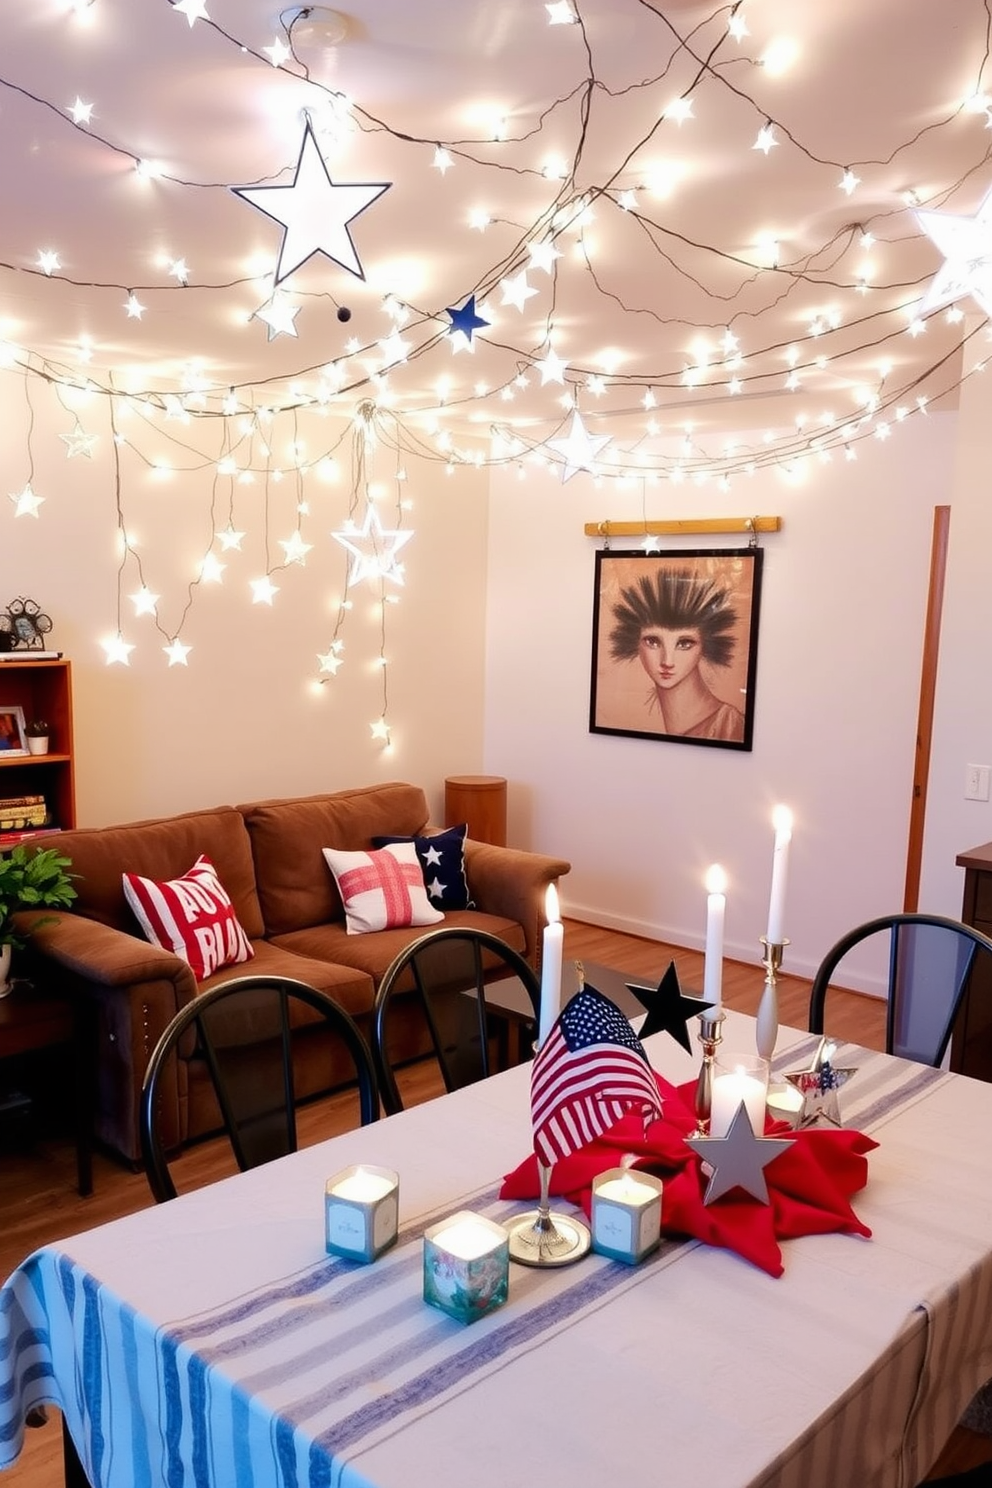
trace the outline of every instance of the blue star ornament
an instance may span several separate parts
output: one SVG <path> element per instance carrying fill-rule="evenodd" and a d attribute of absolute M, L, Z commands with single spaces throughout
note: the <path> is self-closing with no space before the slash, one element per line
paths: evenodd
<path fill-rule="evenodd" d="M 387 190 L 392 183 L 359 183 L 337 184 L 332 181 L 308 118 L 305 128 L 293 181 L 288 185 L 230 188 L 234 193 L 281 225 L 284 231 L 274 278 L 276 287 L 317 253 L 322 253 L 338 265 L 361 279 L 365 277 L 349 228 L 350 223 Z"/>
<path fill-rule="evenodd" d="M 475 331 L 489 325 L 490 322 L 479 316 L 476 312 L 476 303 L 474 293 L 467 300 L 462 307 L 447 307 L 445 313 L 450 317 L 451 323 L 448 334 L 452 336 L 461 333 L 470 345 Z"/>

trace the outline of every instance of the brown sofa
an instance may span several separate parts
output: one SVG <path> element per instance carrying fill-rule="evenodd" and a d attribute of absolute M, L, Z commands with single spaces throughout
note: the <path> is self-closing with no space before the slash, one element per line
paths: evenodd
<path fill-rule="evenodd" d="M 263 973 L 295 977 L 331 994 L 367 1032 L 376 986 L 396 953 L 425 928 L 397 929 L 358 935 L 347 934 L 341 900 L 320 849 L 365 850 L 378 835 L 420 835 L 430 830 L 425 793 L 411 784 L 392 783 L 330 794 L 255 802 L 112 827 L 64 832 L 51 841 L 71 860 L 78 896 L 72 911 L 53 918 L 23 913 L 18 924 L 29 931 L 34 975 L 90 1000 L 94 1013 L 97 1080 L 96 1137 L 131 1162 L 139 1161 L 138 1108 L 142 1077 L 152 1048 L 173 1015 L 202 989 L 235 976 Z M 163 881 L 186 873 L 200 853 L 211 859 L 252 944 L 254 957 L 197 983 L 186 961 L 144 939 L 122 892 L 123 871 Z M 546 886 L 570 870 L 567 862 L 542 855 L 466 841 L 466 874 L 476 909 L 445 913 L 445 923 L 486 928 L 522 952 L 538 971 Z M 168 1139 L 177 1144 L 216 1128 L 219 1120 L 210 1089 L 182 1060 L 163 1104 Z M 302 1028 L 293 1047 L 300 1087 L 306 1095 L 328 1086 L 327 1061 Z"/>

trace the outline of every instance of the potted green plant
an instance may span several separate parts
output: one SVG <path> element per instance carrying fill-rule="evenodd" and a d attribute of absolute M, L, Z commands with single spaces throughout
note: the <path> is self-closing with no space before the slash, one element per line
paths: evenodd
<path fill-rule="evenodd" d="M 47 754 L 49 747 L 49 738 L 50 730 L 49 723 L 43 719 L 30 719 L 25 725 L 24 730 L 29 754 Z"/>
<path fill-rule="evenodd" d="M 76 899 L 76 891 L 68 871 L 72 862 L 55 848 L 32 849 L 24 843 L 19 843 L 8 852 L 0 854 L 0 997 L 10 991 L 9 978 L 11 951 L 25 945 L 25 936 L 15 929 L 13 917 L 18 910 L 65 908 Z"/>

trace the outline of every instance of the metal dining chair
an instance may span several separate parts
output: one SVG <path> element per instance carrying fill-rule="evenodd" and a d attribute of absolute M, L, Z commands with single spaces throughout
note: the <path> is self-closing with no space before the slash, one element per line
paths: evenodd
<path fill-rule="evenodd" d="M 506 1061 L 507 1046 L 501 1037 L 507 1018 L 537 1024 L 541 984 L 529 963 L 508 944 L 489 932 L 468 927 L 438 927 L 409 944 L 394 959 L 380 982 L 373 1013 L 372 1051 L 385 1110 L 390 1115 L 404 1108 L 395 1076 L 391 1034 L 401 1020 L 408 1026 L 414 1013 L 424 1025 L 447 1092 L 489 1076 Z"/>
<path fill-rule="evenodd" d="M 237 978 L 204 991 L 179 1011 L 163 1033 L 151 1055 L 143 1081 L 140 1108 L 140 1140 L 148 1181 L 157 1203 L 177 1197 L 160 1123 L 160 1081 L 169 1061 L 182 1058 L 201 1063 L 209 1075 L 225 1132 L 241 1172 L 297 1150 L 296 1095 L 292 1050 L 292 1030 L 302 1024 L 322 1023 L 335 1044 L 343 1044 L 354 1068 L 362 1126 L 379 1118 L 378 1082 L 369 1050 L 355 1022 L 330 996 L 302 982 L 286 977 L 257 975 Z"/>
<path fill-rule="evenodd" d="M 992 977 L 992 941 L 976 929 L 950 918 L 922 913 L 897 913 L 870 920 L 847 933 L 828 952 L 818 969 L 812 985 L 809 1010 L 809 1031 L 823 1035 L 826 999 L 830 988 L 851 985 L 844 977 L 842 963 L 853 948 L 873 938 L 881 943 L 887 962 L 886 1052 L 936 1067 L 942 1064 L 965 993 L 973 976 Z"/>

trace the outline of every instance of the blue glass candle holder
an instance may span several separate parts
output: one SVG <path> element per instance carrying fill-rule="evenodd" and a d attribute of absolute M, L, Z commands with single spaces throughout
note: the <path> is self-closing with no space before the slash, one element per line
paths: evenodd
<path fill-rule="evenodd" d="M 466 1211 L 461 1211 L 424 1230 L 423 1293 L 425 1302 L 465 1324 L 476 1321 L 506 1302 L 509 1288 L 509 1236 L 504 1228 L 485 1217 Z"/>

